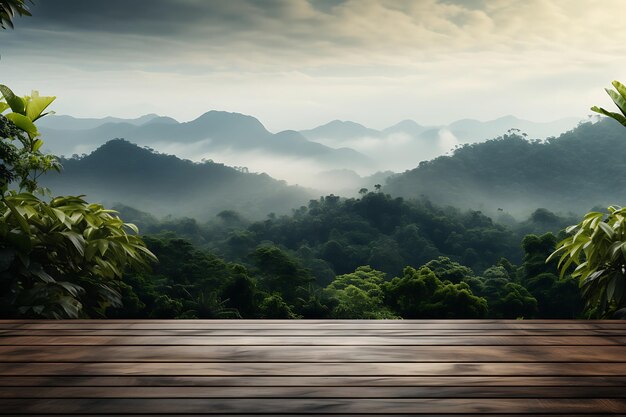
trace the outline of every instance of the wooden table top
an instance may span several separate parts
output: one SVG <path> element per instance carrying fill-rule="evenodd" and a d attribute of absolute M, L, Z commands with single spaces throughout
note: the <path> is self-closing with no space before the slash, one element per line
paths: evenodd
<path fill-rule="evenodd" d="M 390 321 L 347 320 L 113 320 L 30 321 L 0 320 L 0 415 L 302 415 L 469 415 L 573 415 L 626 414 L 626 321 L 510 320 L 412 320 Z"/>

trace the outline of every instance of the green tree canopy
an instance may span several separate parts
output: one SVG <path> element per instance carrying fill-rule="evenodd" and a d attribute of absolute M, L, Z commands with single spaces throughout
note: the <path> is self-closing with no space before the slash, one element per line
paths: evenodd
<path fill-rule="evenodd" d="M 385 274 L 368 266 L 360 266 L 352 273 L 337 276 L 326 288 L 328 296 L 337 300 L 337 304 L 332 313 L 335 318 L 368 318 L 373 319 L 392 318 L 396 317 L 384 306 L 384 294 L 382 286 L 385 278 Z"/>
<path fill-rule="evenodd" d="M 473 294 L 468 284 L 463 282 L 455 284 L 447 280 L 442 282 L 430 268 L 424 267 L 418 269 L 406 267 L 401 277 L 397 277 L 385 284 L 385 300 L 391 308 L 405 318 L 473 318 L 486 316 L 488 310 L 487 301 Z"/>

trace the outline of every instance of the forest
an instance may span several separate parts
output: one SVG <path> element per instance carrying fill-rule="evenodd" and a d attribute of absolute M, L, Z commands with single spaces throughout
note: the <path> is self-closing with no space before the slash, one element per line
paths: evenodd
<path fill-rule="evenodd" d="M 427 200 L 409 201 L 371 190 L 358 198 L 344 199 L 334 196 L 323 197 L 284 216 L 271 215 L 264 221 L 247 222 L 233 211 L 224 211 L 212 222 L 201 224 L 190 218 L 160 222 L 148 215 L 128 207 L 118 207 L 122 217 L 137 224 L 147 235 L 146 246 L 160 259 L 151 272 L 127 275 L 123 292 L 124 308 L 108 310 L 109 317 L 196 318 L 238 317 L 253 318 L 565 318 L 584 317 L 583 304 L 577 282 L 571 279 L 560 279 L 555 262 L 546 264 L 545 259 L 555 248 L 558 232 L 573 219 L 560 217 L 544 209 L 538 209 L 526 220 L 512 227 L 496 223 L 481 213 L 434 205 Z"/>
<path fill-rule="evenodd" d="M 112 140 L 90 155 L 63 160 L 41 152 L 43 142 L 34 123 L 55 97 L 27 96 L 20 100 L 7 86 L 1 86 L 10 112 L 2 119 L 5 169 L 3 179 L 4 218 L 0 232 L 4 238 L 0 246 L 0 317 L 197 318 L 506 318 L 513 319 L 618 317 L 622 312 L 624 289 L 621 262 L 623 215 L 620 208 L 610 208 L 608 217 L 592 210 L 577 227 L 579 206 L 564 214 L 540 206 L 521 219 L 500 207 L 490 216 L 478 210 L 432 201 L 441 196 L 414 195 L 420 183 L 450 195 L 463 190 L 480 195 L 479 189 L 511 189 L 513 195 L 547 177 L 542 193 L 578 180 L 582 189 L 592 189 L 598 175 L 581 170 L 581 175 L 558 175 L 540 171 L 541 167 L 559 171 L 558 161 L 593 160 L 596 150 L 624 144 L 621 126 L 613 121 L 583 124 L 572 131 L 544 142 L 530 140 L 516 132 L 478 144 L 465 146 L 378 185 L 358 190 L 358 197 L 322 196 L 287 210 L 310 196 L 310 190 L 289 186 L 266 175 L 253 174 L 210 161 L 195 163 L 142 148 L 122 139 Z M 143 190 L 138 207 L 119 203 L 110 210 L 76 196 L 48 198 L 38 182 L 63 191 L 61 166 L 70 177 L 118 193 L 131 201 L 136 190 Z M 153 208 L 160 206 L 166 194 L 171 203 L 196 207 L 189 217 L 155 216 Z M 604 172 L 605 195 L 621 181 L 619 158 L 612 156 Z M 601 257 L 594 265 L 579 259 L 582 252 L 589 258 L 596 247 L 611 253 L 611 264 Z M 265 207 L 283 207 L 260 218 L 258 212 Z M 131 175 L 139 165 L 144 175 Z M 572 237 L 572 227 L 582 230 Z"/>
<path fill-rule="evenodd" d="M 578 190 L 593 189 L 600 172 L 552 173 L 581 159 L 591 160 L 610 147 L 624 146 L 622 127 L 613 121 L 583 124 L 557 138 L 533 142 L 517 132 L 479 144 L 467 145 L 380 184 L 358 190 L 358 197 L 325 196 L 310 199 L 311 190 L 286 185 L 266 175 L 253 174 L 210 161 L 194 163 L 145 149 L 121 139 L 110 141 L 90 155 L 63 160 L 41 152 L 42 140 L 34 123 L 55 97 L 18 97 L 3 85 L 7 109 L 14 110 L 2 119 L 5 168 L 3 183 L 4 216 L 0 249 L 0 317 L 194 318 L 507 318 L 511 319 L 609 317 L 620 313 L 624 294 L 622 273 L 600 261 L 594 268 L 578 260 L 583 242 L 565 243 L 582 207 L 574 207 L 566 214 L 539 207 L 523 218 L 510 207 L 491 209 L 494 215 L 459 207 L 472 202 L 463 192 L 478 196 L 483 189 L 505 198 L 541 182 L 539 193 L 572 188 L 565 183 L 579 181 Z M 139 190 L 138 206 L 117 203 L 112 211 L 78 197 L 37 197 L 41 184 L 64 191 L 64 175 L 76 184 L 97 185 L 131 202 Z M 586 197 L 589 202 L 620 186 L 620 161 L 614 152 L 601 172 L 605 189 Z M 168 195 L 171 210 L 182 203 L 195 208 L 189 217 L 153 214 Z M 607 239 L 613 254 L 620 241 L 622 222 L 617 216 Z M 447 204 L 443 193 L 459 195 L 459 204 Z M 593 228 L 574 236 L 598 240 Z M 259 210 L 282 209 L 260 217 Z M 579 281 L 584 274 L 601 280 Z M 420 196 L 419 184 L 430 185 Z M 610 216 L 595 229 L 609 224 Z M 138 166 L 143 175 L 133 175 Z"/>
<path fill-rule="evenodd" d="M 91 154 L 66 158 L 47 153 L 39 121 L 56 98 L 35 92 L 22 96 L 0 83 L 0 297 L 0 318 L 286 318 L 403 319 L 426 318 L 617 318 L 626 316 L 626 209 L 611 205 L 625 184 L 626 87 L 615 80 L 607 91 L 620 113 L 593 106 L 592 110 L 607 117 L 595 123 L 583 123 L 559 136 L 540 141 L 514 129 L 502 136 L 479 143 L 459 145 L 452 153 L 419 163 L 415 168 L 354 191 L 354 196 L 316 195 L 316 191 L 210 160 L 194 162 L 142 147 L 122 138 L 110 138 Z M 187 124 L 166 119 L 138 126 L 129 123 L 107 124 L 102 132 L 140 132 L 142 140 L 172 129 L 188 132 L 190 142 L 211 130 L 215 147 L 227 147 L 235 137 L 237 147 L 277 148 L 299 155 L 314 154 L 323 159 L 355 158 L 359 153 L 347 148 L 333 149 L 307 139 L 295 130 L 271 134 L 254 117 L 211 111 Z M 0 26 L 10 25 L 14 14 L 29 15 L 27 9 L 10 9 L 0 14 Z"/>

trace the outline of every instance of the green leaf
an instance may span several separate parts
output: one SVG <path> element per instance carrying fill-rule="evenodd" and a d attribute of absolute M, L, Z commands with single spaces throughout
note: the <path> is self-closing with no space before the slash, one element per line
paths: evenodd
<path fill-rule="evenodd" d="M 40 139 L 35 139 L 32 144 L 32 150 L 33 152 L 37 152 L 41 147 L 43 145 L 43 141 Z"/>
<path fill-rule="evenodd" d="M 105 239 L 99 239 L 97 242 L 98 249 L 102 257 L 103 256 L 106 254 L 109 245 L 109 241 Z"/>
<path fill-rule="evenodd" d="M 3 102 L 0 102 L 0 113 L 2 113 L 6 110 L 10 108 L 10 107 L 7 103 Z"/>
<path fill-rule="evenodd" d="M 131 229 L 135 234 L 139 234 L 139 230 L 138 228 L 135 224 L 131 223 L 126 223 L 125 226 Z"/>
<path fill-rule="evenodd" d="M 598 225 L 601 230 L 608 236 L 606 237 L 612 238 L 614 235 L 614 230 L 607 224 L 603 222 L 600 222 Z"/>
<path fill-rule="evenodd" d="M 623 85 L 623 84 L 616 80 L 615 79 L 612 83 L 612 84 L 614 87 L 625 100 L 626 98 L 626 86 Z"/>
<path fill-rule="evenodd" d="M 26 116 L 33 122 L 44 116 L 43 112 L 56 98 L 55 96 L 45 97 L 39 96 L 39 93 L 37 91 L 33 91 L 31 96 L 27 102 L 26 109 Z"/>
<path fill-rule="evenodd" d="M 65 213 L 61 210 L 56 208 L 52 208 L 52 210 L 55 215 L 59 220 L 60 222 L 69 227 L 69 225 L 67 222 L 67 217 Z"/>
<path fill-rule="evenodd" d="M 593 111 L 604 115 L 612 118 L 616 120 L 623 125 L 626 126 L 626 118 L 625 116 L 618 113 L 615 113 L 607 111 L 606 109 L 595 106 L 591 107 L 592 112 Z"/>
<path fill-rule="evenodd" d="M 10 113 L 6 115 L 6 118 L 10 120 L 20 129 L 26 132 L 29 136 L 31 138 L 38 136 L 38 129 L 31 120 L 27 117 L 21 114 L 17 113 Z"/>
<path fill-rule="evenodd" d="M 4 199 L 3 200 L 4 202 L 7 206 L 11 212 L 12 214 L 16 219 L 21 228 L 26 234 L 30 235 L 30 228 L 27 221 L 26 220 L 19 212 L 16 207 L 10 200 Z"/>
<path fill-rule="evenodd" d="M 15 95 L 10 88 L 5 85 L 0 84 L 0 92 L 4 97 L 8 105 L 9 105 L 13 112 L 23 115 L 25 115 L 25 103 L 23 99 Z"/>
<path fill-rule="evenodd" d="M 97 246 L 95 243 L 91 242 L 86 246 L 85 253 L 85 259 L 90 262 L 91 262 L 97 250 Z"/>
<path fill-rule="evenodd" d="M 56 283 L 63 288 L 73 296 L 75 297 L 79 295 L 79 293 L 83 292 L 84 290 L 83 288 L 77 285 L 68 282 L 63 281 L 61 282 Z"/>
<path fill-rule="evenodd" d="M 610 278 L 607 287 L 607 297 L 609 301 L 613 300 L 615 292 L 617 280 L 616 274 L 613 274 Z"/>
<path fill-rule="evenodd" d="M 625 278 L 624 276 L 620 274 L 616 279 L 616 285 L 614 297 L 617 304 L 619 306 L 623 305 L 622 301 L 624 294 L 624 290 Z"/>
<path fill-rule="evenodd" d="M 606 91 L 611 98 L 622 113 L 622 114 L 626 116 L 626 101 L 621 95 L 616 92 L 612 90 L 606 89 Z"/>
<path fill-rule="evenodd" d="M 70 240 L 81 256 L 84 256 L 84 240 L 82 236 L 74 232 L 61 232 L 61 234 L 65 236 Z"/>

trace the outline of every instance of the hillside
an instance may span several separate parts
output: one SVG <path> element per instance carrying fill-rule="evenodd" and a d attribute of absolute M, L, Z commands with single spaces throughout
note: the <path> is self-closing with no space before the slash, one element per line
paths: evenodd
<path fill-rule="evenodd" d="M 42 125 L 41 132 L 46 141 L 46 149 L 52 153 L 68 156 L 90 152 L 113 138 L 123 138 L 143 146 L 148 146 L 157 150 L 197 161 L 203 158 L 219 160 L 231 165 L 244 165 L 255 171 L 268 171 L 264 165 L 255 165 L 255 161 L 271 159 L 292 160 L 314 164 L 322 169 L 334 169 L 341 168 L 360 169 L 372 163 L 367 157 L 351 149 L 336 149 L 308 140 L 296 131 L 285 131 L 274 134 L 268 131 L 258 119 L 247 115 L 217 111 L 210 111 L 191 121 L 180 123 L 171 118 L 148 115 L 138 119 L 126 120 L 109 118 L 101 119 L 76 119 L 58 115 Z"/>
<path fill-rule="evenodd" d="M 392 195 L 413 198 L 425 196 L 440 204 L 447 204 L 457 207 L 479 209 L 491 214 L 506 212 L 516 215 L 525 215 L 539 206 L 555 211 L 580 213 L 598 205 L 624 204 L 626 199 L 626 133 L 620 125 L 611 120 L 603 120 L 595 124 L 585 123 L 571 131 L 545 141 L 530 141 L 519 135 L 507 135 L 483 143 L 463 146 L 455 150 L 452 156 L 442 156 L 428 162 L 423 162 L 416 168 L 389 179 L 384 190 Z"/>
<path fill-rule="evenodd" d="M 233 209 L 252 219 L 264 218 L 270 212 L 283 213 L 307 203 L 314 196 L 311 191 L 300 187 L 289 186 L 264 174 L 252 174 L 213 162 L 195 163 L 169 155 L 159 154 L 121 139 L 117 139 L 108 142 L 89 155 L 79 158 L 62 160 L 63 174 L 51 173 L 42 178 L 41 184 L 51 189 L 56 194 L 86 194 L 89 201 L 101 201 L 110 205 L 118 203 L 139 207 L 157 216 L 173 215 L 178 216 L 191 216 L 201 219 L 211 218 L 222 210 Z"/>
<path fill-rule="evenodd" d="M 423 126 L 412 120 L 405 120 L 382 130 L 375 130 L 354 122 L 336 120 L 312 129 L 300 131 L 302 135 L 309 139 L 331 147 L 348 147 L 365 155 L 375 161 L 377 170 L 391 170 L 397 172 L 415 167 L 418 163 L 445 154 L 459 144 L 481 142 L 504 134 L 510 129 L 519 129 L 530 137 L 543 139 L 563 133 L 573 128 L 579 120 L 575 118 L 568 118 L 549 122 L 539 123 L 521 119 L 513 116 L 507 116 L 485 122 L 469 119 L 458 120 L 448 125 Z"/>

